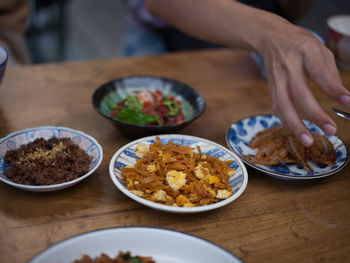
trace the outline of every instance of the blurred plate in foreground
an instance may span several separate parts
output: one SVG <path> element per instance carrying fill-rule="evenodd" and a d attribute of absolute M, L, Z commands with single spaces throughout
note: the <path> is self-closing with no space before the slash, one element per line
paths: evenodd
<path fill-rule="evenodd" d="M 132 255 L 149 256 L 158 263 L 211 263 L 215 262 L 226 263 L 238 263 L 242 261 L 228 251 L 204 239 L 184 233 L 167 229 L 148 227 L 119 227 L 99 230 L 78 235 L 60 242 L 45 250 L 28 262 L 31 263 L 37 263 L 58 262 L 71 263 L 80 258 L 85 254 L 93 258 L 99 256 L 104 253 L 111 257 L 116 257 L 119 251 L 130 251 Z"/>

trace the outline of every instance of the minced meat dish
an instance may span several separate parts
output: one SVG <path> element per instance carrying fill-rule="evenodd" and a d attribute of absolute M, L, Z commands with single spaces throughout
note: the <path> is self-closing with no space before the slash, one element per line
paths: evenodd
<path fill-rule="evenodd" d="M 151 257 L 137 256 L 139 255 L 133 256 L 132 256 L 130 252 L 124 252 L 120 251 L 117 257 L 114 258 L 114 259 L 103 253 L 99 256 L 95 258 L 91 258 L 91 257 L 87 255 L 83 255 L 81 259 L 73 261 L 75 262 L 73 263 L 156 263 Z"/>
<path fill-rule="evenodd" d="M 50 140 L 46 140 L 43 138 L 39 138 L 25 145 L 21 145 L 19 149 L 7 151 L 4 158 L 5 162 L 9 164 L 9 168 L 5 171 L 5 175 L 13 182 L 28 185 L 51 185 L 71 181 L 87 173 L 92 159 L 89 155 L 69 138 L 58 138 L 53 136 Z"/>

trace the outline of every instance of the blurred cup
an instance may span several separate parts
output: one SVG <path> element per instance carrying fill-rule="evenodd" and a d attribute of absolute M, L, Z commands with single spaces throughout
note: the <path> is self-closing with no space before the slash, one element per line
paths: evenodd
<path fill-rule="evenodd" d="M 4 76 L 7 63 L 8 59 L 8 53 L 6 49 L 4 47 L 0 46 L 0 84 L 1 84 L 3 76 Z"/>
<path fill-rule="evenodd" d="M 343 69 L 350 71 L 350 15 L 335 15 L 327 19 L 327 33 L 326 44 L 333 53 L 335 57 L 338 66 Z"/>

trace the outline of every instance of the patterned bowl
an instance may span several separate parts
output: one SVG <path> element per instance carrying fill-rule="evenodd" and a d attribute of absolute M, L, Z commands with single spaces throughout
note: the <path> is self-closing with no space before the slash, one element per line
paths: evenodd
<path fill-rule="evenodd" d="M 279 179 L 291 180 L 306 179 L 315 179 L 325 177 L 334 174 L 343 168 L 346 164 L 348 160 L 348 152 L 346 146 L 340 138 L 334 135 L 329 137 L 324 134 L 322 130 L 310 121 L 304 120 L 305 125 L 313 132 L 315 132 L 327 137 L 333 145 L 336 152 L 336 165 L 332 166 L 321 165 L 319 164 L 309 163 L 313 170 L 313 172 L 309 172 L 300 164 L 271 165 L 267 166 L 253 163 L 244 157 L 244 155 L 255 155 L 257 150 L 249 147 L 249 143 L 253 136 L 264 129 L 273 127 L 281 123 L 277 116 L 273 115 L 257 115 L 255 116 L 249 117 L 232 124 L 226 135 L 226 141 L 230 149 L 238 155 L 245 163 L 254 168 Z"/>
<path fill-rule="evenodd" d="M 92 137 L 80 131 L 78 131 L 64 127 L 43 126 L 41 127 L 32 128 L 12 133 L 0 140 L 0 180 L 5 183 L 12 186 L 25 190 L 37 192 L 45 192 L 59 190 L 72 186 L 86 178 L 94 172 L 98 168 L 102 161 L 103 157 L 103 153 L 102 148 L 98 142 Z M 9 165 L 4 162 L 4 157 L 7 151 L 19 148 L 22 145 L 33 141 L 37 138 L 49 139 L 53 136 L 60 138 L 67 137 L 72 139 L 73 142 L 81 147 L 90 156 L 92 156 L 92 161 L 90 165 L 90 169 L 88 173 L 74 180 L 58 184 L 50 185 L 43 185 L 37 186 L 20 184 L 11 181 L 6 177 L 5 172 Z"/>
<path fill-rule="evenodd" d="M 94 93 L 92 97 L 92 103 L 95 110 L 104 117 L 112 122 L 123 133 L 130 138 L 137 138 L 150 135 L 169 133 L 174 133 L 180 130 L 203 114 L 206 104 L 204 97 L 196 90 L 188 85 L 175 80 L 160 77 L 146 76 L 132 76 L 111 81 L 99 87 Z M 141 125 L 123 122 L 114 119 L 110 117 L 111 110 L 108 105 L 107 97 L 111 99 L 115 102 L 118 102 L 124 99 L 130 93 L 143 90 L 149 90 L 153 91 L 158 90 L 162 91 L 164 95 L 173 96 L 180 100 L 182 104 L 183 112 L 185 116 L 185 122 L 179 124 L 159 126 L 155 125 Z"/>
<path fill-rule="evenodd" d="M 203 154 L 214 156 L 223 161 L 227 161 L 232 160 L 230 167 L 235 169 L 235 173 L 229 178 L 229 182 L 232 187 L 232 196 L 216 203 L 208 205 L 196 207 L 175 207 L 156 203 L 142 198 L 130 192 L 126 187 L 121 177 L 121 168 L 128 165 L 133 166 L 139 158 L 135 155 L 137 144 L 144 144 L 148 145 L 156 142 L 156 136 L 150 136 L 136 140 L 126 145 L 117 151 L 111 159 L 109 168 L 110 176 L 113 182 L 119 190 L 132 199 L 151 208 L 168 212 L 177 213 L 194 213 L 208 211 L 227 205 L 239 197 L 245 190 L 248 180 L 248 174 L 246 169 L 240 158 L 224 147 L 211 141 L 193 136 L 170 134 L 168 135 L 158 135 L 162 143 L 165 144 L 172 142 L 182 145 L 191 146 L 194 150 L 198 144 L 200 147 Z"/>

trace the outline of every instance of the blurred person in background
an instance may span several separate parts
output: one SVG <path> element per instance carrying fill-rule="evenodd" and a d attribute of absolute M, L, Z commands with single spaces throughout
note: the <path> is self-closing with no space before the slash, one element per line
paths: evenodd
<path fill-rule="evenodd" d="M 26 64 L 30 63 L 30 58 L 29 53 L 27 49 L 25 37 L 25 32 L 27 28 L 28 19 L 30 8 L 28 1 L 24 0 L 0 0 L 0 45 L 4 46 L 7 50 L 9 54 L 9 65 L 17 65 Z"/>
<path fill-rule="evenodd" d="M 244 0 L 240 1 L 228 0 L 145 0 L 128 0 L 129 12 L 126 34 L 123 40 L 121 55 L 147 55 L 170 51 L 185 50 L 222 46 L 242 48 L 260 54 L 263 58 L 274 111 L 284 125 L 291 130 L 305 147 L 313 145 L 313 137 L 302 121 L 295 105 L 299 105 L 309 118 L 315 123 L 328 135 L 334 135 L 337 128 L 335 123 L 319 104 L 308 87 L 308 76 L 315 80 L 324 92 L 340 104 L 350 106 L 350 93 L 343 85 L 332 54 L 311 32 L 292 24 L 311 7 L 313 0 L 278 0 L 274 1 Z"/>

